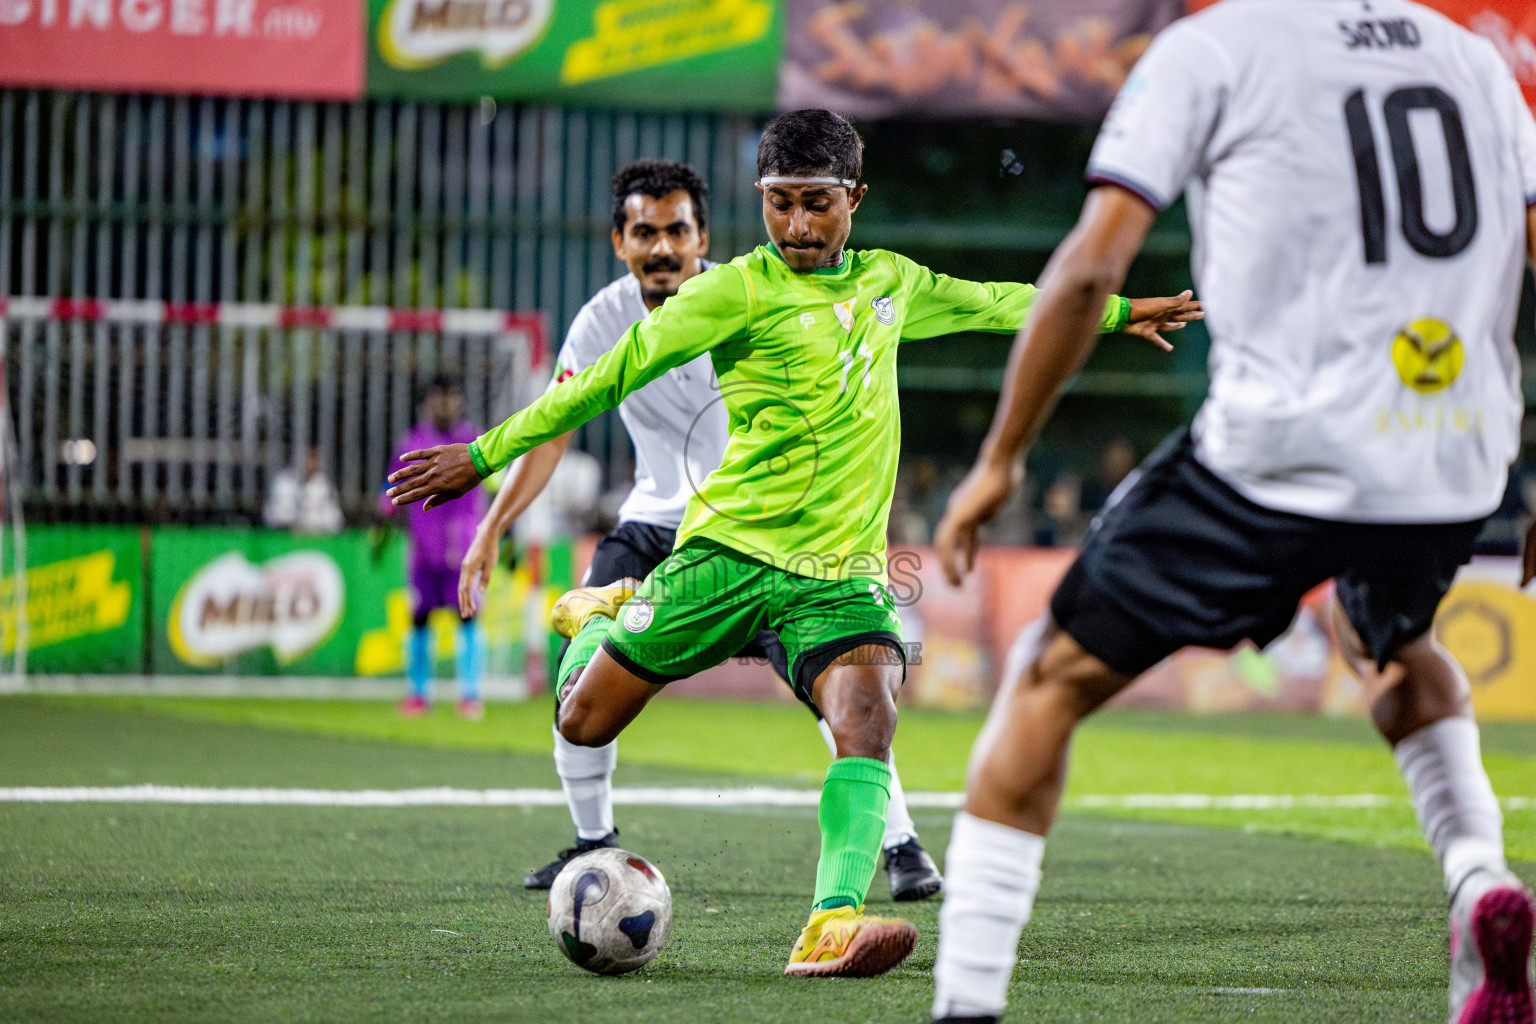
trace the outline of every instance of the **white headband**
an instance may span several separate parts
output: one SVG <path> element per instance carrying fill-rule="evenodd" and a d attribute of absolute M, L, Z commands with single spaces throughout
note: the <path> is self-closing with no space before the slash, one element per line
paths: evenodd
<path fill-rule="evenodd" d="M 858 185 L 855 179 L 844 179 L 831 176 L 799 176 L 769 175 L 760 178 L 758 184 L 765 186 L 784 185 L 831 185 L 844 187 L 850 190 Z"/>

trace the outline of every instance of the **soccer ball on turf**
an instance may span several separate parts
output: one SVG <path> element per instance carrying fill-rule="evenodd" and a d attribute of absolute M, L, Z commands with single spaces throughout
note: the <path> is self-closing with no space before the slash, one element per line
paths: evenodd
<path fill-rule="evenodd" d="M 633 972 L 654 958 L 665 944 L 670 931 L 672 912 L 671 893 L 661 873 L 643 857 L 621 849 L 603 848 L 574 858 L 560 871 L 550 891 L 548 907 L 548 931 L 565 956 L 580 967 L 598 974 L 615 975 Z"/>

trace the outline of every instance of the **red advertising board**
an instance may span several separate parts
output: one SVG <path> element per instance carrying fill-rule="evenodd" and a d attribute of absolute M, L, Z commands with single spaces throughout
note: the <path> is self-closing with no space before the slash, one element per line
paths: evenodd
<path fill-rule="evenodd" d="M 0 0 L 0 85 L 322 99 L 352 99 L 361 95 L 364 81 L 363 6 L 355 0 Z"/>

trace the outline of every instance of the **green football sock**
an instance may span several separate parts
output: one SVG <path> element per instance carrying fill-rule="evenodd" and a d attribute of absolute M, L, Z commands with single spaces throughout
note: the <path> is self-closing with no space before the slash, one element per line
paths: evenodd
<path fill-rule="evenodd" d="M 885 762 L 860 756 L 835 759 L 827 771 L 820 800 L 818 816 L 822 839 L 813 906 L 817 910 L 861 905 L 874 875 L 888 808 L 891 771 Z"/>
<path fill-rule="evenodd" d="M 556 689 L 557 700 L 562 698 L 571 676 L 590 662 L 601 645 L 602 640 L 613 620 L 601 614 L 593 614 L 571 642 L 559 664 Z"/>

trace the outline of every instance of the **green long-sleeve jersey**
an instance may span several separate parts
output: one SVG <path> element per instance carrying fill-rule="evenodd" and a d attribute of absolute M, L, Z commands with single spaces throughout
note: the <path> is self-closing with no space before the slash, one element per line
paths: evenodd
<path fill-rule="evenodd" d="M 900 342 L 968 331 L 1012 333 L 1025 323 L 1037 290 L 1030 284 L 972 282 L 937 274 L 891 251 L 846 252 L 841 266 L 802 275 L 791 270 L 771 245 L 689 279 L 675 296 L 625 333 L 610 352 L 480 438 L 469 449 L 483 475 L 592 418 L 667 371 L 707 352 L 712 358 L 729 421 L 729 439 L 720 467 L 694 485 L 676 543 L 702 536 L 797 575 L 822 578 L 852 575 L 885 579 L 886 531 L 899 455 L 900 435 L 896 352 Z M 1124 328 L 1130 303 L 1112 296 L 1101 327 L 1106 332 Z"/>

